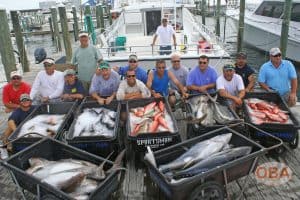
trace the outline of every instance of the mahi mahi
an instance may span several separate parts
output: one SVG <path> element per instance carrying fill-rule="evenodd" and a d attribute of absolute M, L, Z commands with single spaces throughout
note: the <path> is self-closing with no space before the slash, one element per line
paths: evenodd
<path fill-rule="evenodd" d="M 172 162 L 162 165 L 159 168 L 160 171 L 164 173 L 177 169 L 182 169 L 192 165 L 193 164 L 202 160 L 213 154 L 218 152 L 224 148 L 224 146 L 228 144 L 232 136 L 232 133 L 229 133 L 225 134 L 219 135 L 207 140 L 202 141 L 196 144 L 186 152 Z"/>

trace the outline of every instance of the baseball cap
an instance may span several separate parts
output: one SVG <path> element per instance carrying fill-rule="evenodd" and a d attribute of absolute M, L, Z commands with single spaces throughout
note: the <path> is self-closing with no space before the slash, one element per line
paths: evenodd
<path fill-rule="evenodd" d="M 81 32 L 80 34 L 79 32 L 79 37 L 88 37 L 88 33 L 86 32 Z"/>
<path fill-rule="evenodd" d="M 242 52 L 239 52 L 236 57 L 239 58 L 247 59 L 247 57 L 246 53 Z"/>
<path fill-rule="evenodd" d="M 10 78 L 14 78 L 12 77 L 17 76 L 22 77 L 21 73 L 17 71 L 12 71 L 10 74 Z"/>
<path fill-rule="evenodd" d="M 132 60 L 138 61 L 138 59 L 136 55 L 132 54 L 133 55 L 130 55 L 128 59 L 129 61 Z"/>
<path fill-rule="evenodd" d="M 44 66 L 46 63 L 51 64 L 55 64 L 55 63 L 54 59 L 50 58 L 46 58 L 43 62 Z"/>
<path fill-rule="evenodd" d="M 64 76 L 71 75 L 75 75 L 76 74 L 75 70 L 72 69 L 68 69 L 64 71 Z"/>
<path fill-rule="evenodd" d="M 228 70 L 235 70 L 235 69 L 234 65 L 230 64 L 225 64 L 227 65 L 224 65 L 223 69 L 227 71 Z"/>
<path fill-rule="evenodd" d="M 103 62 L 99 63 L 98 68 L 101 69 L 109 69 L 110 67 L 109 63 L 105 61 L 101 61 Z"/>
<path fill-rule="evenodd" d="M 20 102 L 21 102 L 25 100 L 30 100 L 31 102 L 31 99 L 29 95 L 30 94 L 23 93 L 20 97 Z"/>
<path fill-rule="evenodd" d="M 271 48 L 269 52 L 270 55 L 273 56 L 280 54 L 281 54 L 281 50 L 277 47 L 273 48 Z"/>

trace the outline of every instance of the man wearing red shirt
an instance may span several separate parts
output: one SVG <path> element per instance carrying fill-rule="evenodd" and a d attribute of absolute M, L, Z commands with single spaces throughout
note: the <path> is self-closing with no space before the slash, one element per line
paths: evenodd
<path fill-rule="evenodd" d="M 5 112 L 8 113 L 20 107 L 20 98 L 21 94 L 25 93 L 28 94 L 30 93 L 31 87 L 29 84 L 22 81 L 22 77 L 20 73 L 17 71 L 13 71 L 10 75 L 11 79 L 9 83 L 3 87 L 3 103 L 5 107 L 6 107 Z"/>

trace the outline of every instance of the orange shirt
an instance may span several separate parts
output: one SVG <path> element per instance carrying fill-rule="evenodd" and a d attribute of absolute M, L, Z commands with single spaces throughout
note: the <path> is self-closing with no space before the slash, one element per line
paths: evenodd
<path fill-rule="evenodd" d="M 28 84 L 24 82 L 21 82 L 20 86 L 18 90 L 13 89 L 13 85 L 10 83 L 4 86 L 3 91 L 3 99 L 2 97 L 3 104 L 11 103 L 16 104 L 20 104 L 19 97 L 20 99 L 21 94 L 25 93 L 30 94 L 31 86 Z"/>

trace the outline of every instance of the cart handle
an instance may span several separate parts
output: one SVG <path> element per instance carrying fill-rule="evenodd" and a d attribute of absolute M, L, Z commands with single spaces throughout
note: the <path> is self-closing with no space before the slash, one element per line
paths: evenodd
<path fill-rule="evenodd" d="M 261 132 L 274 139 L 275 141 L 276 139 L 279 143 L 273 146 L 269 147 L 265 147 L 262 145 L 267 151 L 269 151 L 277 148 L 283 145 L 283 141 L 279 138 L 271 134 L 270 133 L 260 129 L 253 125 L 249 123 L 245 122 L 241 122 L 241 123 L 232 124 L 231 126 L 227 126 L 230 128 L 238 125 L 244 124 L 245 125 L 251 126 L 250 127 L 255 129 Z"/>

